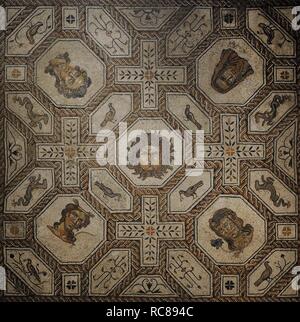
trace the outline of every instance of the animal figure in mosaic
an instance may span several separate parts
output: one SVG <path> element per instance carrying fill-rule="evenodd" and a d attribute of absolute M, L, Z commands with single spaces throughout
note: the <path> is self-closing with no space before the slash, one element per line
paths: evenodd
<path fill-rule="evenodd" d="M 268 288 L 271 282 L 275 280 L 284 272 L 286 268 L 290 263 L 287 259 L 284 253 L 282 253 L 278 261 L 271 263 L 267 260 L 263 263 L 264 267 L 265 267 L 260 276 L 254 283 L 255 286 L 258 287 L 264 283 L 264 287 L 263 287 L 259 290 L 264 290 Z"/>
<path fill-rule="evenodd" d="M 34 277 L 39 283 L 41 282 L 40 273 L 38 269 L 38 266 L 34 266 L 32 263 L 32 261 L 29 257 L 27 260 L 26 267 L 28 271 L 28 274 Z"/>
<path fill-rule="evenodd" d="M 291 204 L 290 203 L 288 200 L 287 202 L 282 198 L 281 198 L 279 194 L 277 192 L 275 187 L 274 186 L 274 179 L 271 177 L 267 177 L 266 180 L 262 174 L 261 179 L 262 183 L 259 182 L 259 180 L 256 180 L 255 183 L 255 189 L 258 191 L 262 190 L 266 190 L 270 192 L 270 199 L 273 203 L 275 207 L 285 207 L 289 208 Z"/>
<path fill-rule="evenodd" d="M 48 276 L 46 271 L 41 271 L 39 267 L 39 263 L 35 264 L 34 264 L 32 259 L 30 258 L 23 258 L 24 253 L 20 253 L 14 254 L 10 254 L 10 258 L 13 262 L 16 269 L 17 269 L 21 272 L 29 279 L 31 283 L 40 288 L 43 283 L 44 285 L 45 281 L 42 281 L 42 277 Z"/>
<path fill-rule="evenodd" d="M 40 130 L 42 127 L 42 120 L 46 126 L 47 122 L 48 124 L 49 117 L 46 113 L 44 114 L 39 114 L 33 111 L 33 105 L 30 99 L 27 97 L 22 98 L 17 96 L 14 96 L 13 99 L 14 103 L 18 102 L 21 106 L 24 106 L 27 112 L 27 115 L 30 120 L 31 121 L 29 125 L 33 127 L 34 127 L 38 126 Z"/>
<path fill-rule="evenodd" d="M 106 126 L 108 122 L 115 122 L 114 117 L 115 119 L 116 111 L 114 107 L 113 107 L 112 103 L 110 103 L 108 104 L 109 110 L 106 114 L 104 119 L 101 123 L 100 125 L 101 127 L 105 127 Z"/>
<path fill-rule="evenodd" d="M 186 197 L 191 197 L 192 195 L 193 199 L 196 197 L 197 197 L 197 193 L 196 193 L 199 187 L 203 186 L 203 182 L 202 180 L 191 186 L 188 189 L 184 190 L 179 190 L 180 200 L 182 200 L 184 195 Z"/>
<path fill-rule="evenodd" d="M 264 264 L 265 268 L 263 272 L 262 272 L 260 276 L 254 283 L 255 286 L 258 287 L 264 282 L 267 281 L 269 281 L 272 273 L 273 271 L 272 267 L 270 266 L 268 261 L 265 261 Z"/>
<path fill-rule="evenodd" d="M 29 204 L 32 199 L 33 195 L 33 191 L 39 189 L 47 189 L 47 179 L 43 179 L 41 183 L 41 176 L 39 173 L 38 177 L 34 176 L 31 176 L 29 179 L 29 184 L 26 189 L 26 191 L 24 197 L 20 197 L 17 201 L 14 202 L 15 205 L 20 206 L 25 206 L 29 205 Z"/>
<path fill-rule="evenodd" d="M 268 125 L 272 125 L 274 120 L 276 117 L 278 113 L 278 108 L 285 102 L 290 99 L 290 96 L 288 95 L 275 95 L 270 105 L 270 109 L 269 111 L 261 112 L 257 112 L 255 115 L 255 120 L 258 124 L 261 118 L 263 120 L 262 125 L 263 127 L 266 123 Z"/>
<path fill-rule="evenodd" d="M 34 45 L 36 41 L 36 36 L 39 35 L 46 33 L 47 30 L 51 28 L 51 15 L 48 15 L 44 22 L 38 17 L 43 15 L 45 11 L 43 10 L 38 14 L 32 17 L 31 21 L 18 31 L 14 37 L 10 42 L 16 42 L 20 48 L 21 47 L 24 46 L 24 43 L 20 41 L 20 35 L 24 33 L 26 29 L 25 36 L 30 45 Z M 32 22 L 35 21 L 37 22 Z"/>
<path fill-rule="evenodd" d="M 265 35 L 267 38 L 267 44 L 272 45 L 275 38 L 276 32 L 280 33 L 281 38 L 282 36 L 282 41 L 277 44 L 280 48 L 281 47 L 283 46 L 285 42 L 292 42 L 283 35 L 278 29 L 278 28 L 270 23 L 269 24 L 263 23 L 259 23 L 258 26 L 261 29 L 257 31 L 257 34 L 261 35 Z"/>
<path fill-rule="evenodd" d="M 195 119 L 193 112 L 191 112 L 190 107 L 190 105 L 186 105 L 185 112 L 184 111 L 185 115 L 187 121 L 191 121 L 197 128 L 199 130 L 203 129 L 202 128 L 201 124 Z"/>
<path fill-rule="evenodd" d="M 103 182 L 96 181 L 95 184 L 103 193 L 104 195 L 104 197 L 115 198 L 119 201 L 121 197 L 121 195 L 122 194 L 113 192 L 113 190 L 102 183 Z"/>

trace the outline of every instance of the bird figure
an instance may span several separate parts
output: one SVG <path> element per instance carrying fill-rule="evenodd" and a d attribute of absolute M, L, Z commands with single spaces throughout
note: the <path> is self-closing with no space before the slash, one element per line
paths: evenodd
<path fill-rule="evenodd" d="M 102 127 L 106 126 L 108 122 L 115 122 L 114 118 L 116 113 L 116 111 L 112 104 L 113 103 L 110 103 L 108 104 L 109 110 L 106 114 L 104 119 L 101 123 L 100 126 Z"/>
<path fill-rule="evenodd" d="M 270 281 L 270 277 L 273 271 L 271 266 L 270 266 L 268 261 L 265 261 L 264 263 L 265 269 L 261 274 L 261 275 L 254 283 L 255 286 L 258 287 L 265 281 Z"/>
<path fill-rule="evenodd" d="M 119 201 L 121 197 L 121 195 L 120 193 L 116 193 L 110 188 L 104 185 L 102 182 L 96 181 L 95 184 L 103 193 L 105 197 L 115 198 Z"/>
<path fill-rule="evenodd" d="M 46 126 L 47 123 L 48 125 L 49 116 L 46 114 L 40 114 L 33 111 L 33 105 L 29 98 L 28 97 L 24 97 L 23 99 L 20 97 L 15 96 L 14 95 L 13 100 L 16 104 L 17 101 L 21 106 L 24 106 L 27 112 L 27 115 L 30 120 L 30 126 L 34 127 L 38 126 L 40 130 L 41 128 L 42 130 L 42 120 Z"/>
<path fill-rule="evenodd" d="M 201 130 L 202 128 L 201 124 L 195 119 L 194 115 L 191 111 L 190 109 L 190 105 L 186 105 L 185 112 L 184 111 L 186 118 L 185 120 L 190 121 L 196 126 L 198 130 Z"/>
<path fill-rule="evenodd" d="M 197 189 L 203 185 L 203 181 L 202 180 L 200 181 L 195 184 L 191 186 L 186 190 L 180 190 L 179 193 L 181 202 L 183 198 L 182 199 L 183 194 L 185 197 L 191 197 L 192 195 L 193 199 L 196 197 L 197 197 L 196 190 L 197 192 Z"/>
<path fill-rule="evenodd" d="M 267 36 L 267 44 L 271 45 L 273 40 L 275 36 L 275 32 L 276 28 L 270 25 L 268 25 L 264 23 L 259 23 L 258 26 L 261 30 L 256 32 L 260 35 L 263 34 Z"/>
<path fill-rule="evenodd" d="M 49 117 L 47 114 L 39 114 L 32 111 L 32 109 L 27 109 L 27 114 L 31 121 L 29 125 L 33 127 L 38 126 L 40 130 L 42 128 L 42 124 L 41 121 L 43 121 L 45 125 L 46 124 L 48 123 Z"/>
<path fill-rule="evenodd" d="M 267 44 L 270 45 L 274 44 L 273 41 L 275 38 L 275 32 L 277 32 L 279 33 L 281 37 L 281 41 L 276 44 L 277 45 L 281 48 L 284 44 L 286 42 L 291 42 L 291 40 L 287 39 L 285 35 L 284 34 L 280 32 L 280 30 L 276 28 L 277 27 L 271 24 L 259 23 L 258 26 L 261 29 L 257 31 L 257 34 L 267 36 Z"/>
<path fill-rule="evenodd" d="M 30 276 L 33 276 L 40 284 L 41 280 L 39 274 L 39 273 L 36 267 L 33 266 L 32 261 L 32 260 L 28 258 L 27 260 L 26 267 Z"/>

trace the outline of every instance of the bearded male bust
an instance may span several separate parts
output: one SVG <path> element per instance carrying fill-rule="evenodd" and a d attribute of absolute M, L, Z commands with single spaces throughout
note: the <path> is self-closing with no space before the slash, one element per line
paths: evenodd
<path fill-rule="evenodd" d="M 45 68 L 45 72 L 55 77 L 55 86 L 60 94 L 67 98 L 81 98 L 85 96 L 87 92 L 87 90 L 90 86 L 92 82 L 86 71 L 78 66 L 73 65 L 72 66 L 68 51 L 63 54 L 58 55 L 49 61 L 49 65 Z"/>

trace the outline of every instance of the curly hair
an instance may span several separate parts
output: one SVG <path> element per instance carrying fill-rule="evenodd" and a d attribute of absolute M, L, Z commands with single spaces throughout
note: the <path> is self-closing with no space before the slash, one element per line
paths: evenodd
<path fill-rule="evenodd" d="M 88 87 L 92 84 L 90 77 L 88 77 L 87 72 L 79 67 L 80 66 L 75 66 L 74 69 L 82 75 L 84 79 L 84 81 L 83 85 L 75 89 L 72 89 L 67 86 L 64 80 L 61 79 L 55 72 L 55 67 L 49 61 L 49 65 L 45 68 L 45 73 L 47 73 L 55 77 L 55 86 L 60 94 L 66 97 L 67 98 L 80 98 L 84 97 L 87 92 Z M 64 59 L 66 63 L 66 64 L 70 64 L 71 61 L 69 57 L 69 54 L 67 52 L 62 55 L 59 55 L 55 57 L 58 59 Z"/>

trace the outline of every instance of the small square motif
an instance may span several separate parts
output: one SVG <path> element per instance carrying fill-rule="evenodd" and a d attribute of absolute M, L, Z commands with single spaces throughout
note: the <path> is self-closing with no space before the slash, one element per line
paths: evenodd
<path fill-rule="evenodd" d="M 232 29 L 237 27 L 237 9 L 235 8 L 221 8 L 221 28 L 224 29 Z"/>
<path fill-rule="evenodd" d="M 27 80 L 27 66 L 25 65 L 6 65 L 5 68 L 5 78 L 6 82 L 26 82 Z"/>
<path fill-rule="evenodd" d="M 25 239 L 26 233 L 26 223 L 23 221 L 4 221 L 3 226 L 4 224 L 4 238 L 7 239 Z"/>
<path fill-rule="evenodd" d="M 62 28 L 65 29 L 79 29 L 78 10 L 78 8 L 76 7 L 63 7 L 62 10 Z"/>
<path fill-rule="evenodd" d="M 66 296 L 79 296 L 81 292 L 80 289 L 80 274 L 78 273 L 65 273 L 67 274 L 63 274 L 62 278 L 63 288 L 63 295 Z"/>
<path fill-rule="evenodd" d="M 277 83 L 295 83 L 296 81 L 296 68 L 293 66 L 275 66 L 274 69 L 274 82 Z"/>
<path fill-rule="evenodd" d="M 297 224 L 291 223 L 277 223 L 276 226 L 276 239 L 281 240 L 295 240 L 299 239 L 297 237 L 298 234 L 297 229 Z"/>
<path fill-rule="evenodd" d="M 221 278 L 221 295 L 224 296 L 238 296 L 239 294 L 239 276 L 237 275 L 222 275 Z"/>

